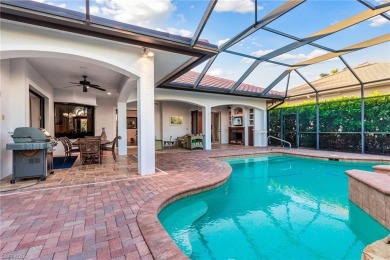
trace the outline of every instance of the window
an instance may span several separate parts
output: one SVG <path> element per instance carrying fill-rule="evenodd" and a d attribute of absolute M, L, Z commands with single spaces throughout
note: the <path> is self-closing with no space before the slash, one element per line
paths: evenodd
<path fill-rule="evenodd" d="M 66 136 L 72 139 L 75 138 L 82 138 L 86 136 L 95 136 L 94 127 L 94 107 L 85 105 L 75 104 L 59 103 L 55 103 L 55 136 L 58 137 Z"/>

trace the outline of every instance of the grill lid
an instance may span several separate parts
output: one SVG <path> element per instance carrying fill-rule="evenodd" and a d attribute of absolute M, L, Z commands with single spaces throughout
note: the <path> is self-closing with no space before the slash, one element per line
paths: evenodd
<path fill-rule="evenodd" d="M 38 128 L 28 127 L 19 127 L 14 130 L 14 134 L 12 136 L 15 143 L 20 143 L 39 142 L 45 142 L 46 138 L 45 134 L 39 129 Z"/>

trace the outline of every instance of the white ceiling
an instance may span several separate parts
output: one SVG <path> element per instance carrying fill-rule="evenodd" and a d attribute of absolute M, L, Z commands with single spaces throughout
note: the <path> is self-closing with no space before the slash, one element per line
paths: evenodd
<path fill-rule="evenodd" d="M 95 64 L 65 59 L 51 58 L 43 58 L 36 57 L 27 59 L 29 62 L 37 71 L 53 88 L 64 89 L 68 89 L 73 91 L 82 93 L 82 86 L 77 86 L 74 84 L 69 83 L 83 80 L 83 74 L 88 76 L 87 80 L 94 84 L 98 85 L 107 91 L 100 91 L 92 88 L 88 88 L 88 92 L 100 97 L 108 96 L 108 92 L 112 93 L 112 96 L 116 96 L 119 85 L 123 80 L 129 78 L 119 73 Z M 184 55 L 157 50 L 153 50 L 155 54 L 155 83 L 161 80 L 183 64 L 190 60 L 191 56 Z"/>
<path fill-rule="evenodd" d="M 124 76 L 121 74 L 94 64 L 71 60 L 52 58 L 27 58 L 30 63 L 38 72 L 53 88 L 66 89 L 74 91 L 82 92 L 82 86 L 77 86 L 73 84 L 69 82 L 78 82 L 83 80 L 83 74 L 88 76 L 87 80 L 94 84 L 98 85 L 106 90 L 105 92 L 91 88 L 88 89 L 88 92 L 95 94 L 98 96 L 107 96 L 107 91 L 115 95 L 117 92 L 118 87 Z"/>

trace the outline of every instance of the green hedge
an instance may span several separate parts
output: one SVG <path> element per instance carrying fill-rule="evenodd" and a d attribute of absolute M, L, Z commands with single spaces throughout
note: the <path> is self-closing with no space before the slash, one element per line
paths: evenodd
<path fill-rule="evenodd" d="M 320 141 L 320 149 L 341 150 L 349 151 L 361 149 L 361 99 L 354 97 L 349 98 L 345 97 L 335 99 L 326 101 L 319 103 L 319 113 Z M 389 152 L 390 146 L 390 95 L 382 96 L 375 92 L 374 95 L 364 99 L 364 106 L 366 142 L 365 145 L 367 151 L 373 150 L 377 153 L 385 154 Z M 316 104 L 313 102 L 309 103 L 293 105 L 287 103 L 273 110 L 269 111 L 269 134 L 274 136 L 281 137 L 282 127 L 281 120 L 284 115 L 291 114 L 298 114 L 299 120 L 299 128 L 300 136 L 299 145 L 303 147 L 315 147 L 315 139 L 316 125 Z M 295 116 L 289 116 L 285 127 L 291 130 L 294 123 L 290 120 Z M 325 134 L 328 132 L 333 132 L 333 134 Z"/>
<path fill-rule="evenodd" d="M 361 99 L 344 97 L 332 100 L 319 103 L 320 132 L 361 132 Z M 390 95 L 386 96 L 379 96 L 367 97 L 364 102 L 365 108 L 365 132 L 390 132 Z M 316 132 L 316 104 L 295 105 L 289 105 L 277 108 L 273 110 L 269 111 L 269 132 L 280 132 L 281 128 L 281 116 L 291 113 L 299 113 L 299 132 Z"/>
<path fill-rule="evenodd" d="M 389 96 L 385 96 L 373 97 L 365 99 L 365 132 L 390 132 L 390 94 Z"/>

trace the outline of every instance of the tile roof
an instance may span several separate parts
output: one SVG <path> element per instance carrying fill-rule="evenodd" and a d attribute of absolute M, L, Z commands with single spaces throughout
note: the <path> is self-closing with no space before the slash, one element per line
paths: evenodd
<path fill-rule="evenodd" d="M 219 89 L 229 91 L 235 83 L 235 81 L 214 76 L 208 75 L 206 74 L 202 80 L 199 85 L 200 86 Z M 181 76 L 174 80 L 173 83 L 188 85 L 193 85 L 198 77 L 200 73 L 193 71 L 189 71 Z M 241 93 L 247 92 L 249 94 L 259 94 L 265 89 L 260 87 L 244 83 L 241 83 L 237 90 Z M 284 96 L 284 93 L 277 91 L 270 91 L 269 94 L 274 95 L 280 96 Z"/>
<path fill-rule="evenodd" d="M 390 79 L 390 62 L 374 62 L 370 63 L 366 62 L 353 68 L 355 72 L 358 76 L 363 82 L 369 82 L 381 80 Z M 344 70 L 332 75 L 327 76 L 311 82 L 312 85 L 319 91 L 328 89 L 330 90 L 336 88 L 350 85 L 355 84 L 359 84 L 358 80 L 354 76 L 348 69 L 344 69 Z M 313 90 L 308 84 L 304 84 L 299 86 L 289 89 L 288 96 L 303 94 L 313 92 Z"/>

